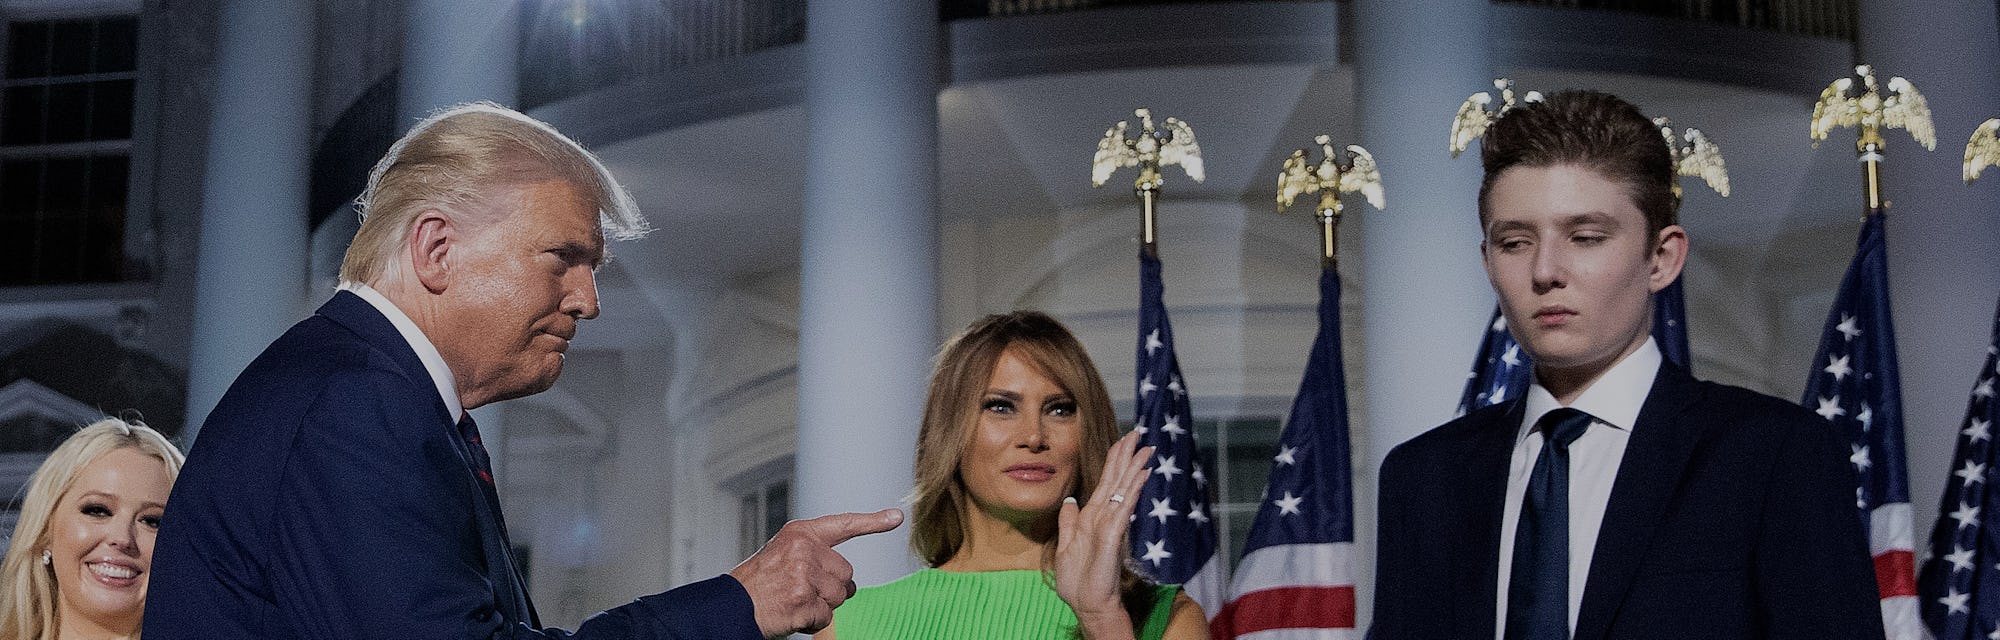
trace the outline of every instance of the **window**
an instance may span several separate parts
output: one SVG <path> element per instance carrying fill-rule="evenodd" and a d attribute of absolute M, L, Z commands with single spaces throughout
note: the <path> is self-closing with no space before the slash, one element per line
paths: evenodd
<path fill-rule="evenodd" d="M 1272 458 L 1276 451 L 1280 428 L 1279 419 L 1259 417 L 1208 421 L 1196 420 L 1195 429 L 1203 458 L 1210 464 L 1212 476 L 1218 479 L 1216 489 L 1217 503 L 1211 510 L 1211 517 L 1215 518 L 1222 545 L 1221 552 L 1231 565 L 1241 559 L 1250 528 L 1262 503 Z"/>
<path fill-rule="evenodd" d="M 755 489 L 742 496 L 740 503 L 739 520 L 739 557 L 748 557 L 756 552 L 791 519 L 790 490 L 791 481 L 781 480 Z"/>
<path fill-rule="evenodd" d="M 114 282 L 122 279 L 126 197 L 136 76 L 137 18 L 119 17 L 13 22 L 6 25 L 4 64 L 0 64 L 0 286 Z"/>

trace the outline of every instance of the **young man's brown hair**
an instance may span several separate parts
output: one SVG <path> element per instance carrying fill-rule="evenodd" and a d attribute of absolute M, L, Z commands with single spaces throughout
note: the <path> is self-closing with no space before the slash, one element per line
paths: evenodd
<path fill-rule="evenodd" d="M 1480 192 L 1481 225 L 1488 219 L 1487 196 L 1499 174 L 1515 166 L 1538 167 L 1567 164 L 1591 168 L 1604 177 L 1624 185 L 1646 221 L 1649 236 L 1677 222 L 1678 197 L 1674 194 L 1675 172 L 1673 161 L 1659 129 L 1635 106 L 1611 94 L 1584 90 L 1566 90 L 1550 95 L 1538 102 L 1525 102 L 1504 113 L 1481 138 L 1481 149 L 1484 174 Z"/>

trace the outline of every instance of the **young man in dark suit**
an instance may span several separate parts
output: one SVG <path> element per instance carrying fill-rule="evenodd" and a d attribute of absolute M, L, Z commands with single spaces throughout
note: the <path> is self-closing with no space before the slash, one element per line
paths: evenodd
<path fill-rule="evenodd" d="M 1500 117 L 1481 141 L 1485 173 L 1479 202 L 1484 264 L 1510 329 L 1535 364 L 1533 387 L 1523 397 L 1470 413 L 1395 447 L 1381 467 L 1373 640 L 1461 640 L 1883 638 L 1874 574 L 1854 503 L 1855 479 L 1833 432 L 1809 411 L 1775 398 L 1695 379 L 1663 358 L 1650 336 L 1652 294 L 1676 280 L 1688 253 L 1687 234 L 1675 221 L 1674 166 L 1658 129 L 1633 106 L 1609 94 L 1564 91 L 1514 108 Z"/>
<path fill-rule="evenodd" d="M 148 639 L 407 638 L 437 639 L 554 638 L 767 638 L 820 629 L 854 589 L 851 566 L 830 547 L 850 537 L 894 528 L 901 513 L 839 514 L 787 524 L 763 549 L 725 575 L 636 600 L 583 621 L 574 633 L 542 627 L 518 571 L 485 450 L 466 410 L 547 390 L 561 373 L 570 338 L 599 311 L 594 273 L 605 257 L 605 236 L 632 237 L 645 230 L 630 197 L 591 154 L 547 125 L 493 104 L 471 104 L 449 109 L 416 125 L 373 170 L 362 203 L 366 216 L 343 262 L 340 292 L 277 340 L 240 375 L 210 415 L 173 492 L 158 535 L 143 633 Z"/>

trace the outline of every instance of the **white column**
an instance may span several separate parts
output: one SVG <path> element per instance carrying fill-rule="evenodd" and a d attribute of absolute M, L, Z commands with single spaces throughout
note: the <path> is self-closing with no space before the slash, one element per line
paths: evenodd
<path fill-rule="evenodd" d="M 1361 143 L 1378 159 L 1390 209 L 1354 216 L 1362 244 L 1363 360 L 1368 386 L 1357 395 L 1363 407 L 1357 431 L 1366 431 L 1367 457 L 1356 456 L 1358 602 L 1364 629 L 1372 601 L 1376 482 L 1381 459 L 1396 445 L 1451 418 L 1494 302 L 1478 256 L 1477 190 L 1482 173 L 1476 147 L 1454 161 L 1447 152 L 1450 123 L 1461 102 L 1473 92 L 1491 88 L 1487 0 L 1444 0 L 1420 3 L 1403 0 L 1355 0 L 1355 26 L 1342 32 L 1355 34 L 1357 111 Z"/>
<path fill-rule="evenodd" d="M 520 40 L 519 24 L 521 8 L 519 0 L 406 0 L 401 70 L 398 87 L 399 129 L 406 129 L 434 109 L 468 101 L 489 100 L 510 107 L 518 107 L 518 63 Z"/>
<path fill-rule="evenodd" d="M 872 511 L 896 505 L 911 489 L 913 456 L 931 358 L 937 346 L 937 100 L 941 38 L 936 3 L 901 0 L 846 0 L 808 4 L 805 105 L 808 113 L 800 288 L 799 419 L 794 512 L 800 518 L 845 511 Z M 916 568 L 904 528 L 892 534 L 869 536 L 840 546 L 863 586 L 889 581 Z"/>
<path fill-rule="evenodd" d="M 398 135 L 437 108 L 472 101 L 486 100 L 517 108 L 520 0 L 406 0 L 401 68 L 398 83 Z M 472 410 L 496 475 L 503 475 L 506 467 L 505 402 Z"/>
<path fill-rule="evenodd" d="M 1911 490 L 1919 544 L 1924 544 L 1936 515 L 1961 420 L 1990 336 L 1996 295 L 2000 296 L 2000 188 L 2000 177 L 1990 167 L 1982 180 L 1969 188 L 1959 179 L 1963 149 L 1975 125 L 2000 115 L 2000 78 L 1991 62 L 2000 58 L 2000 31 L 1996 31 L 1996 4 L 1990 0 L 1895 0 L 1860 2 L 1860 63 L 1873 65 L 1883 84 L 1891 74 L 1906 77 L 1925 95 L 1933 112 L 1939 147 L 1933 153 L 1922 150 L 1904 130 L 1886 130 L 1885 191 L 1891 205 L 1887 229 L 1890 288 L 1897 334 Z M 1860 209 L 1859 167 L 1854 169 L 1856 211 Z"/>
<path fill-rule="evenodd" d="M 306 312 L 304 294 L 307 264 L 308 188 L 315 9 L 311 3 L 231 0 L 222 5 L 197 262 L 190 360 L 188 411 L 183 440 L 192 444 L 203 420 L 245 366 Z"/>

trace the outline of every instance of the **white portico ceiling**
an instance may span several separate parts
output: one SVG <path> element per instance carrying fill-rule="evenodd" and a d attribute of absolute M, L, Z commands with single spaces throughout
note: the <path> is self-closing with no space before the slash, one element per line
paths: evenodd
<path fill-rule="evenodd" d="M 645 278 L 725 280 L 741 275 L 794 268 L 798 262 L 800 212 L 803 205 L 803 109 L 795 105 L 748 113 L 666 130 L 600 147 L 596 153 L 632 193 L 655 230 L 648 237 L 614 247 Z"/>
<path fill-rule="evenodd" d="M 1141 105 L 1194 123 L 1210 179 L 1199 186 L 1170 168 L 1167 189 L 1172 197 L 1262 200 L 1267 180 L 1283 154 L 1325 131 L 1340 141 L 1354 140 L 1351 73 L 1337 67 L 1269 65 L 1113 70 L 961 84 L 941 92 L 939 208 L 954 215 L 1015 214 L 1057 210 L 1128 198 L 1129 168 L 1100 190 L 1088 186 L 1089 157 L 1107 126 Z M 657 230 L 651 237 L 614 248 L 628 258 L 637 278 L 724 280 L 796 268 L 803 179 L 803 107 L 790 105 L 673 128 L 601 146 L 599 152 L 633 192 Z M 1624 95 L 1650 114 L 1670 116 L 1676 128 L 1699 127 L 1723 148 L 1734 192 L 1725 200 L 1690 178 L 1682 216 L 1698 243 L 1741 248 L 1764 245 L 1788 231 L 1837 226 L 1859 212 L 1850 147 L 1838 141 L 1812 149 L 1803 132 L 1810 99 L 1735 86 L 1625 75 L 1526 70 L 1519 73 L 1522 87 L 1538 88 L 1590 87 Z M 1436 143 L 1441 154 L 1448 123 L 1440 123 Z M 1392 212 L 1397 176 L 1389 175 Z"/>
<path fill-rule="evenodd" d="M 1090 159 L 1107 128 L 1120 119 L 1129 122 L 1128 137 L 1136 135 L 1140 124 L 1133 114 L 1134 108 L 1149 108 L 1157 125 L 1164 126 L 1167 116 L 1189 122 L 1201 149 L 1208 179 L 1196 184 L 1178 168 L 1165 169 L 1166 190 L 1182 197 L 1232 199 L 1266 174 L 1264 156 L 1291 115 L 1314 72 L 1310 65 L 1265 65 L 1136 69 L 1047 75 L 991 82 L 964 89 L 981 97 L 997 120 L 1005 141 L 994 141 L 1013 148 L 1036 177 L 1038 186 L 1061 208 L 1107 199 L 1128 200 L 1133 171 L 1125 168 L 1101 189 L 1090 188 Z M 965 172 L 956 177 L 977 179 L 977 172 Z"/>

